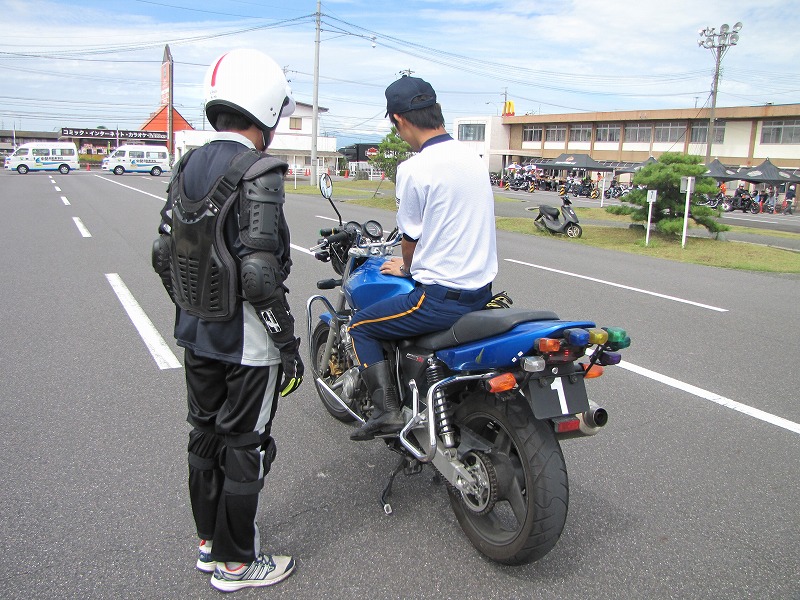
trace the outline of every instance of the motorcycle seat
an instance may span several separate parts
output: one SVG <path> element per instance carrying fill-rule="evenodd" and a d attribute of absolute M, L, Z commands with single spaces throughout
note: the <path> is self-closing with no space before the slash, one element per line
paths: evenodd
<path fill-rule="evenodd" d="M 433 351 L 459 345 L 505 333 L 522 323 L 534 321 L 551 320 L 558 320 L 558 316 L 550 311 L 542 311 L 508 308 L 510 309 L 493 309 L 474 311 L 463 316 L 448 330 L 423 335 L 412 339 L 408 343 Z"/>
<path fill-rule="evenodd" d="M 557 208 L 547 205 L 541 205 L 539 208 L 542 213 L 550 217 L 556 218 L 559 216 L 559 212 Z"/>

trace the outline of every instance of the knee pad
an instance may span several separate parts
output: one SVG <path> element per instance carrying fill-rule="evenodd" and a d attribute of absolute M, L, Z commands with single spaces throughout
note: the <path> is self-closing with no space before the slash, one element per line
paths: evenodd
<path fill-rule="evenodd" d="M 221 462 L 225 477 L 224 488 L 226 492 L 238 495 L 245 495 L 256 494 L 263 488 L 264 464 L 262 452 L 262 443 L 260 437 L 257 433 L 225 436 L 225 445 Z"/>
<path fill-rule="evenodd" d="M 269 435 L 261 446 L 263 459 L 263 474 L 265 475 L 269 473 L 271 469 L 271 464 L 275 461 L 277 450 L 274 438 Z"/>
<path fill-rule="evenodd" d="M 212 432 L 206 432 L 195 429 L 189 433 L 188 456 L 189 466 L 199 470 L 213 470 L 219 466 L 219 458 L 223 448 L 223 439 L 218 435 Z"/>

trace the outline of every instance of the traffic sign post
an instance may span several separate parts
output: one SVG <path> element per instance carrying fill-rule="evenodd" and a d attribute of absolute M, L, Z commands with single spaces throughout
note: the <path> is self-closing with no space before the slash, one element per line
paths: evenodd
<path fill-rule="evenodd" d="M 680 191 L 686 192 L 686 196 L 683 227 L 682 242 L 682 248 L 685 248 L 686 239 L 688 227 L 688 218 L 690 210 L 690 203 L 691 195 L 695 188 L 695 177 L 691 176 L 686 177 L 681 177 Z"/>
<path fill-rule="evenodd" d="M 648 211 L 648 215 L 646 233 L 646 246 L 650 245 L 649 244 L 650 231 L 651 225 L 653 205 L 656 201 L 657 194 L 657 190 L 648 190 L 647 193 Z"/>

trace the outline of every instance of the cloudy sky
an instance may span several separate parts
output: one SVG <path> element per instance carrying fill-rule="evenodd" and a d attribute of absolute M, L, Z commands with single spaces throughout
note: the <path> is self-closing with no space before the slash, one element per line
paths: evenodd
<path fill-rule="evenodd" d="M 379 140 L 388 130 L 383 89 L 406 70 L 434 85 L 449 125 L 455 117 L 500 113 L 504 98 L 514 101 L 517 114 L 709 106 L 714 63 L 712 51 L 698 47 L 698 29 L 743 21 L 740 42 L 724 56 L 717 106 L 800 103 L 800 16 L 797 0 L 447 0 L 326 0 L 322 2 L 319 104 L 330 110 L 321 117 L 321 133 L 335 135 L 341 143 Z M 218 54 L 235 47 L 260 48 L 285 67 L 297 100 L 312 104 L 316 0 L 91 0 L 51 2 L 47 0 L 0 0 L 0 129 L 56 130 L 63 127 L 139 128 L 160 102 L 160 66 L 165 44 L 169 44 L 175 63 L 175 106 L 196 128 L 202 128 L 202 80 L 206 67 Z"/>

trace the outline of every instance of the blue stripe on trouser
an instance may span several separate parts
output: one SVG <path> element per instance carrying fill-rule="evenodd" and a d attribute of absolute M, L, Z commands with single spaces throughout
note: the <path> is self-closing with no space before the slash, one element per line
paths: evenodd
<path fill-rule="evenodd" d="M 481 309 L 491 297 L 491 289 L 489 285 L 480 290 L 460 292 L 462 297 L 456 300 L 445 299 L 448 289 L 441 286 L 418 286 L 408 294 L 397 296 L 380 301 L 358 312 L 354 318 L 349 328 L 356 356 L 361 366 L 366 367 L 384 360 L 381 342 L 385 340 L 404 339 L 447 329 L 466 313 Z"/>

